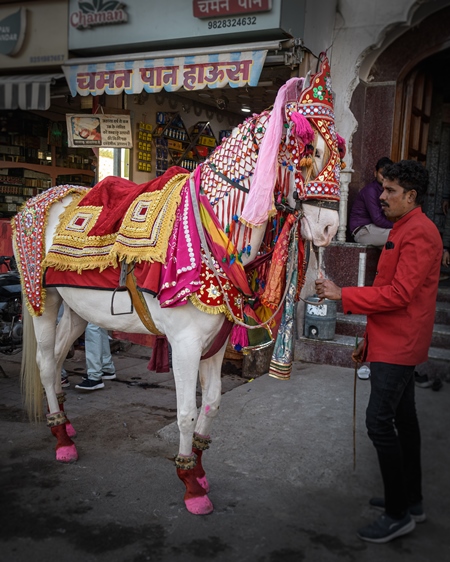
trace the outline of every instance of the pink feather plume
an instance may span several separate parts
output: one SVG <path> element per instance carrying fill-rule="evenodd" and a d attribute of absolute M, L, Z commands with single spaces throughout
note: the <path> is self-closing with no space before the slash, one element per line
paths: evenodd
<path fill-rule="evenodd" d="M 294 130 L 295 134 L 304 144 L 308 144 L 313 142 L 314 138 L 314 132 L 307 118 L 306 118 L 301 114 L 297 112 L 291 112 L 291 118 L 294 124 Z"/>

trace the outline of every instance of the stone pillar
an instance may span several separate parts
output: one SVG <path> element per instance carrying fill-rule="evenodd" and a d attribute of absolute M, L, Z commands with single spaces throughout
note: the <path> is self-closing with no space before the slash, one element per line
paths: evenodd
<path fill-rule="evenodd" d="M 340 190 L 339 221 L 339 225 L 337 235 L 337 241 L 342 242 L 346 242 L 347 219 L 349 188 L 349 184 L 351 180 L 352 169 L 345 169 L 341 170 L 340 177 Z"/>

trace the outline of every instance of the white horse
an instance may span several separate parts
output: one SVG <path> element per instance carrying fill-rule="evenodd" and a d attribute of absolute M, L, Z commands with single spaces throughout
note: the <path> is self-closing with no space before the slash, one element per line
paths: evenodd
<path fill-rule="evenodd" d="M 178 476 L 186 485 L 185 504 L 190 512 L 196 514 L 210 513 L 213 507 L 207 495 L 209 486 L 202 464 L 202 452 L 209 447 L 211 422 L 217 415 L 221 398 L 221 367 L 226 345 L 226 341 L 216 354 L 206 359 L 201 359 L 213 343 L 225 320 L 224 314 L 208 314 L 200 310 L 189 301 L 185 305 L 172 308 L 162 308 L 158 299 L 147 293 L 143 293 L 155 327 L 167 337 L 172 349 L 172 365 L 176 388 L 178 428 L 180 432 L 179 453 L 175 460 Z M 29 410 L 36 415 L 42 402 L 42 386 L 48 406 L 47 422 L 57 440 L 56 459 L 61 462 L 77 461 L 78 453 L 72 437 L 76 434 L 63 409 L 64 397 L 61 387 L 61 367 L 72 343 L 84 332 L 88 321 L 108 330 L 149 334 L 136 312 L 120 315 L 111 315 L 111 292 L 59 286 L 46 288 L 44 312 L 30 321 L 31 315 L 26 313 L 24 320 L 24 343 L 22 373 Z M 338 211 L 324 206 L 317 206 L 310 196 L 299 208 L 302 237 L 319 247 L 330 243 L 338 228 Z M 247 163 L 251 164 L 246 173 L 240 175 L 241 187 L 250 187 L 258 150 L 269 122 L 270 112 L 250 118 L 246 123 L 256 125 L 258 133 L 252 138 L 253 147 Z M 57 226 L 63 213 L 72 199 L 71 194 L 54 203 L 49 209 L 45 233 L 45 255 L 51 247 Z M 214 207 L 217 217 L 228 216 L 230 206 L 240 214 L 245 204 L 246 194 L 233 187 L 227 197 L 219 198 Z M 237 177 L 236 164 L 220 167 L 220 152 L 232 146 L 233 139 L 242 138 L 242 128 L 238 129 L 217 150 L 211 160 L 229 178 Z M 243 262 L 251 262 L 260 250 L 265 230 L 264 225 L 246 232 L 252 249 L 249 255 L 243 255 Z M 300 170 L 293 164 L 293 170 L 285 168 L 289 192 L 285 204 L 294 209 L 297 203 L 298 186 L 294 179 Z M 317 165 L 316 173 L 322 170 L 329 152 L 322 136 L 316 132 L 314 159 Z M 130 298 L 127 292 L 116 292 L 114 306 L 116 310 L 130 310 Z M 207 195 L 213 174 L 204 163 L 201 182 Z M 198 413 L 196 402 L 196 386 L 199 378 L 202 390 L 202 404 Z M 234 233 L 236 245 L 241 242 L 245 226 L 238 224 Z M 57 325 L 57 317 L 60 304 L 64 302 L 64 314 Z M 283 128 L 283 140 L 287 133 Z"/>

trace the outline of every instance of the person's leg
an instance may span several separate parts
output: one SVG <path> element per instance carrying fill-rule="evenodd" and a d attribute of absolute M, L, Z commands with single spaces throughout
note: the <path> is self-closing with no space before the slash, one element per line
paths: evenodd
<path fill-rule="evenodd" d="M 100 328 L 94 324 L 88 323 L 85 330 L 85 351 L 87 378 L 75 386 L 76 389 L 85 390 L 94 390 L 104 388 L 104 384 L 102 380 L 102 342 Z"/>
<path fill-rule="evenodd" d="M 101 328 L 93 324 L 89 323 L 88 324 L 85 331 L 85 351 L 87 375 L 89 379 L 100 381 L 102 376 L 102 339 Z"/>
<path fill-rule="evenodd" d="M 395 423 L 401 445 L 403 455 L 405 480 L 408 502 L 409 506 L 416 506 L 422 502 L 422 483 L 421 460 L 421 438 L 419 424 L 415 404 L 415 383 L 413 374 L 409 380 L 397 409 Z"/>
<path fill-rule="evenodd" d="M 356 242 L 360 244 L 369 245 L 375 246 L 380 248 L 384 246 L 388 238 L 391 229 L 385 228 L 380 228 L 373 224 L 370 224 L 363 227 L 356 233 L 354 237 Z"/>
<path fill-rule="evenodd" d="M 371 393 L 366 413 L 366 423 L 369 437 L 372 441 L 377 451 L 382 476 L 384 485 L 386 513 L 395 519 L 401 519 L 407 512 L 409 504 L 405 476 L 405 461 L 402 446 L 402 442 L 397 433 L 395 422 L 398 416 L 397 411 L 401 403 L 401 424 L 404 428 L 408 423 L 406 418 L 410 409 L 403 404 L 404 394 L 414 376 L 414 367 L 374 362 L 370 364 L 371 374 Z M 404 402 L 409 402 L 409 392 Z M 412 436 L 407 431 L 408 439 Z"/>
<path fill-rule="evenodd" d="M 101 352 L 102 372 L 107 375 L 111 375 L 115 374 L 115 366 L 112 358 L 109 340 L 107 329 L 99 328 L 99 336 L 101 340 Z"/>

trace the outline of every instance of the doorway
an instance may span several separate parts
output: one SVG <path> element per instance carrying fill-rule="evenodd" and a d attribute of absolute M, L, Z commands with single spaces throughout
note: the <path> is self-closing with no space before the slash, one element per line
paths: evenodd
<path fill-rule="evenodd" d="M 442 232 L 445 218 L 442 208 L 442 200 L 449 197 L 450 187 L 450 77 L 445 70 L 450 63 L 450 48 L 422 61 L 402 81 L 398 83 L 392 142 L 392 159 L 396 161 L 402 159 L 415 159 L 426 165 L 430 175 L 429 188 L 423 210 Z"/>

